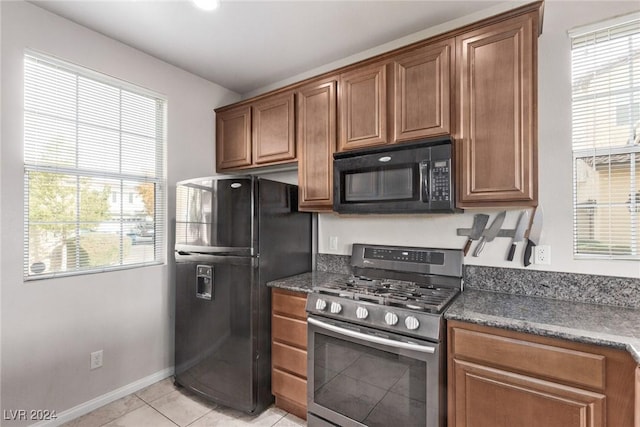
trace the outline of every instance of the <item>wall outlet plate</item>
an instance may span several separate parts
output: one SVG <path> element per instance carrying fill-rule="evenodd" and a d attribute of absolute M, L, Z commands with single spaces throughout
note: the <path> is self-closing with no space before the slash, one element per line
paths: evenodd
<path fill-rule="evenodd" d="M 338 247 L 338 237 L 336 236 L 330 236 L 329 239 L 329 250 L 333 251 L 337 251 Z"/>
<path fill-rule="evenodd" d="M 551 250 L 549 245 L 539 245 L 535 247 L 534 262 L 535 264 L 544 265 L 551 265 Z"/>
<path fill-rule="evenodd" d="M 99 368 L 103 366 L 103 350 L 99 350 L 99 351 L 92 352 L 90 355 L 90 369 L 93 370 Z"/>

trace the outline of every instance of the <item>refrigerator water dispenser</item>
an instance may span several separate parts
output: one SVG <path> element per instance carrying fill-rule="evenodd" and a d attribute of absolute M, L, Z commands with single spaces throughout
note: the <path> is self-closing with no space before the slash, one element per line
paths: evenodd
<path fill-rule="evenodd" d="M 197 265 L 196 284 L 196 297 L 201 299 L 210 300 L 212 299 L 213 291 L 213 267 L 205 265 Z"/>

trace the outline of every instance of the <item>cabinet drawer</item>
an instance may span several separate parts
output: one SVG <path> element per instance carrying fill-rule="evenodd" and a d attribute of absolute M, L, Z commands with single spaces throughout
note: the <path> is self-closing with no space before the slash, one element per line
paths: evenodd
<path fill-rule="evenodd" d="M 295 374 L 303 378 L 306 378 L 307 372 L 307 352 L 301 349 L 293 347 L 277 342 L 273 342 L 272 351 L 272 359 L 273 367 L 281 369 Z"/>
<path fill-rule="evenodd" d="M 277 369 L 273 369 L 272 378 L 272 394 L 281 396 L 306 408 L 307 386 L 307 381 L 296 376 Z"/>
<path fill-rule="evenodd" d="M 272 338 L 274 341 L 278 341 L 297 346 L 298 347 L 306 349 L 307 343 L 307 325 L 306 321 L 289 318 L 274 314 L 272 318 Z"/>
<path fill-rule="evenodd" d="M 272 310 L 274 314 L 281 314 L 296 317 L 302 319 L 306 319 L 306 313 L 305 309 L 306 301 L 306 295 L 302 294 L 296 294 L 280 290 L 274 289 L 272 295 Z"/>
<path fill-rule="evenodd" d="M 552 346 L 540 344 L 468 330 L 453 328 L 453 337 L 452 348 L 455 358 L 464 358 L 540 377 L 550 378 L 562 382 L 601 390 L 605 389 L 605 356 Z"/>

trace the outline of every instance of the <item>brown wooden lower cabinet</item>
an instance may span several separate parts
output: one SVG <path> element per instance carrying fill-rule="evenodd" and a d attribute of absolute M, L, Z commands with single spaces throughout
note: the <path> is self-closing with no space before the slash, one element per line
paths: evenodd
<path fill-rule="evenodd" d="M 272 392 L 276 399 L 276 406 L 281 408 L 301 418 L 306 419 L 307 355 L 307 327 L 305 307 L 307 294 L 274 288 L 272 292 Z"/>
<path fill-rule="evenodd" d="M 640 367 L 639 365 L 636 369 L 636 375 L 635 396 L 635 427 L 640 427 Z"/>
<path fill-rule="evenodd" d="M 638 427 L 640 368 L 626 351 L 515 332 L 454 321 L 448 321 L 448 427 L 455 427 L 604 427 Z"/>

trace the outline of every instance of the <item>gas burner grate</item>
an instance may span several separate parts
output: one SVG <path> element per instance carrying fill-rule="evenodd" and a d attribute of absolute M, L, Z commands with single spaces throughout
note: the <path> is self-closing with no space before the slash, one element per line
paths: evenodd
<path fill-rule="evenodd" d="M 346 281 L 331 283 L 315 289 L 317 293 L 338 296 L 350 299 L 368 302 L 376 304 L 392 306 L 433 313 L 439 313 L 458 293 L 460 289 L 439 287 L 431 285 L 423 285 L 413 282 L 385 279 L 374 279 L 358 276 L 353 276 Z"/>

